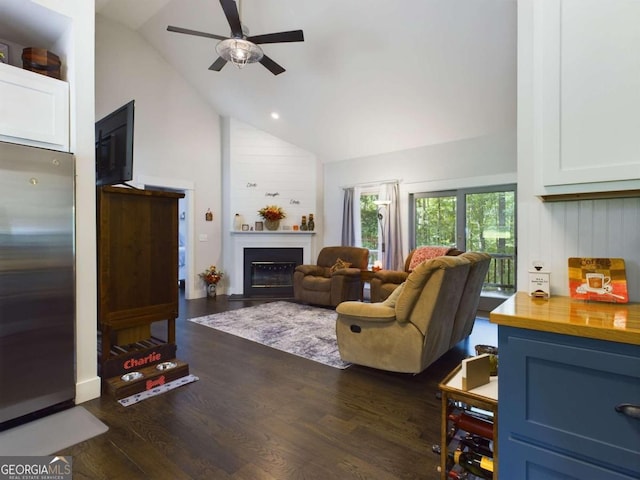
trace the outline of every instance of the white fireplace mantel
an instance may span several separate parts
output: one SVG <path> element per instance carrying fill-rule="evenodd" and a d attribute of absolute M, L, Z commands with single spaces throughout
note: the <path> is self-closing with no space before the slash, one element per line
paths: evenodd
<path fill-rule="evenodd" d="M 312 256 L 313 240 L 315 232 L 303 231 L 279 231 L 231 231 L 231 237 L 233 248 L 233 272 L 230 276 L 229 293 L 239 295 L 243 294 L 243 276 L 244 248 L 303 248 L 303 264 L 310 264 Z"/>

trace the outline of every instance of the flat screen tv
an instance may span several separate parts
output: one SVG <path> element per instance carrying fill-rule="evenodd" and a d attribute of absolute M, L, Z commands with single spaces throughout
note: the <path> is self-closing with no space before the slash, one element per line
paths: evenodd
<path fill-rule="evenodd" d="M 134 100 L 133 100 L 95 123 L 96 173 L 96 186 L 123 184 L 132 179 L 133 159 L 134 108 Z"/>

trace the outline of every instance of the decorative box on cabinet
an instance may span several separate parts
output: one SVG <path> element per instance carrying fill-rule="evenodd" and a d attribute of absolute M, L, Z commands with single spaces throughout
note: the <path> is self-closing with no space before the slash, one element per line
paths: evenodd
<path fill-rule="evenodd" d="M 68 83 L 6 64 L 0 63 L 0 140 L 8 142 L 28 145 L 69 152 L 69 87 Z"/>
<path fill-rule="evenodd" d="M 441 452 L 440 471 L 442 480 L 448 479 L 447 464 L 447 457 L 450 445 L 449 436 L 449 426 L 451 422 L 448 419 L 452 403 L 457 402 L 464 404 L 470 408 L 476 408 L 492 413 L 493 432 L 491 440 L 493 441 L 493 465 L 494 471 L 493 480 L 498 480 L 498 376 L 491 377 L 489 383 L 467 391 L 462 389 L 462 371 L 459 365 L 439 384 L 442 399 L 441 414 L 441 439 L 440 448 Z"/>
<path fill-rule="evenodd" d="M 150 337 L 150 324 L 157 321 L 167 321 L 167 343 L 175 343 L 175 320 L 178 314 L 178 200 L 184 194 L 107 186 L 98 188 L 98 319 L 101 332 L 101 361 L 106 362 L 112 354 L 112 344 L 121 345 L 132 344 Z"/>
<path fill-rule="evenodd" d="M 530 136 L 531 141 L 521 142 L 526 150 L 530 150 L 532 161 L 538 170 L 536 176 L 536 194 L 553 199 L 553 195 L 640 190 L 640 148 L 637 141 L 637 133 L 640 129 L 640 95 L 637 87 L 638 67 L 637 59 L 640 52 L 637 20 L 640 15 L 640 2 L 624 0 L 518 0 L 519 109 L 525 117 L 519 119 L 521 139 Z"/>
<path fill-rule="evenodd" d="M 632 304 L 619 305 L 590 303 L 558 297 L 536 302 L 520 293 L 492 312 L 492 320 L 499 324 L 500 378 L 500 423 L 498 431 L 501 452 L 500 477 L 527 480 L 566 478 L 603 480 L 640 479 L 640 419 L 619 411 L 623 404 L 640 405 L 640 345 L 636 344 L 640 330 L 640 306 Z M 584 337 L 598 335 L 625 340 L 615 341 Z"/>

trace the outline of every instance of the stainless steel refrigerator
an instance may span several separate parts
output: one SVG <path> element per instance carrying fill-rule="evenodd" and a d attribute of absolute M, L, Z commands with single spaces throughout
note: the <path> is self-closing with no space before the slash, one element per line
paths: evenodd
<path fill-rule="evenodd" d="M 75 395 L 75 354 L 74 339 L 75 321 L 74 180 L 75 176 L 74 157 L 70 154 L 55 151 L 0 142 L 0 431 L 25 421 L 72 406 Z"/>

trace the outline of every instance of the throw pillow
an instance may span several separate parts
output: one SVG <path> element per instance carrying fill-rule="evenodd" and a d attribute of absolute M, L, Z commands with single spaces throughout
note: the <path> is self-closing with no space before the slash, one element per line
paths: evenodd
<path fill-rule="evenodd" d="M 333 266 L 330 267 L 330 272 L 333 273 L 338 270 L 340 269 L 349 268 L 351 265 L 351 263 L 338 258 Z"/>
<path fill-rule="evenodd" d="M 413 271 L 417 266 L 427 260 L 446 255 L 452 249 L 451 247 L 429 246 L 423 246 L 416 248 L 412 255 L 409 267 L 409 271 Z"/>

